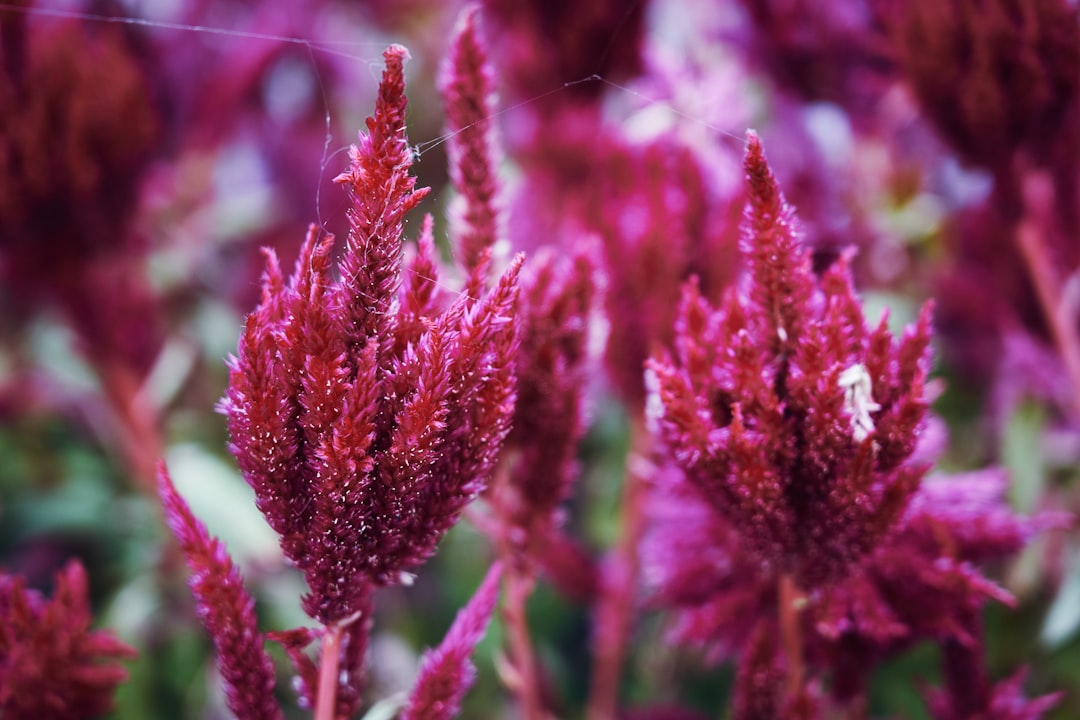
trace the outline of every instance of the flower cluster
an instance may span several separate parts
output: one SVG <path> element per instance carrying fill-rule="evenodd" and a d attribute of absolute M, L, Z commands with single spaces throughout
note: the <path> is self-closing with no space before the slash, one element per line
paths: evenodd
<path fill-rule="evenodd" d="M 127 679 L 129 673 L 116 661 L 136 657 L 136 651 L 107 632 L 91 630 L 91 615 L 86 571 L 78 561 L 70 561 L 56 576 L 53 598 L 47 599 L 37 592 L 26 588 L 22 578 L 0 573 L 0 716 L 14 720 L 37 718 L 48 720 L 97 716 L 111 710 L 115 688 Z"/>
<path fill-rule="evenodd" d="M 884 18 L 902 71 L 907 76 L 928 116 L 956 150 L 968 161 L 998 170 L 1008 166 L 1015 151 L 1025 149 L 1039 159 L 1052 157 L 1061 138 L 1064 123 L 1069 121 L 1072 102 L 1080 88 L 1080 22 L 1075 5 L 1061 0 L 992 0 L 984 3 L 948 2 L 885 3 Z"/>
<path fill-rule="evenodd" d="M 70 2 L 61 10 L 22 0 L 0 6 L 0 325 L 16 332 L 0 351 L 0 560 L 0 578 L 0 717 L 161 716 L 155 698 L 180 696 L 198 672 L 160 659 L 195 615 L 211 636 L 196 662 L 217 654 L 215 709 L 243 720 L 293 716 L 281 702 L 290 688 L 314 720 L 400 715 L 408 720 L 479 716 L 771 720 L 878 717 L 907 710 L 885 694 L 921 695 L 926 714 L 942 720 L 1056 720 L 1080 713 L 1080 687 L 1067 663 L 1078 636 L 1076 547 L 1049 530 L 1071 529 L 1080 424 L 1080 243 L 1080 14 L 1070 0 L 742 0 L 729 6 L 611 0 L 363 3 L 171 2 L 124 19 L 130 3 Z M 203 492 L 232 517 L 228 492 L 249 490 L 270 531 L 212 537 L 216 519 L 176 490 L 189 456 L 216 463 L 226 442 L 240 470 L 232 479 L 202 472 Z M 87 573 L 126 641 L 151 651 L 114 712 L 111 699 L 133 649 L 91 626 Z M 393 34 L 425 56 L 408 70 L 443 99 L 405 97 L 405 47 L 387 48 L 381 78 L 368 78 L 372 32 Z M 162 518 L 134 492 L 152 492 L 154 475 L 169 537 L 131 553 L 130 540 Z M 375 106 L 336 179 L 338 123 Z M 1050 603 L 1037 652 L 1002 633 L 1015 616 L 1030 630 L 1040 603 Z M 428 634 L 451 596 L 462 608 L 440 644 Z M 177 602 L 169 574 L 186 560 L 193 603 Z M 176 422 L 218 398 L 222 424 Z M 397 654 L 424 636 L 411 681 Z M 82 554 L 37 593 L 70 547 Z M 225 301 L 247 314 L 238 341 Z M 472 657 L 496 612 L 499 631 Z M 477 531 L 448 532 L 463 516 Z M 293 666 L 278 668 L 273 643 Z"/>
<path fill-rule="evenodd" d="M 330 277 L 333 237 L 320 238 L 314 228 L 309 232 L 292 277 L 286 282 L 271 252 L 265 277 L 263 301 L 247 321 L 222 410 L 228 417 L 233 451 L 269 523 L 282 536 L 283 551 L 304 573 L 311 590 L 304 603 L 309 614 L 323 623 L 343 622 L 359 609 L 357 601 L 370 587 L 401 582 L 405 573 L 427 558 L 465 505 L 483 486 L 508 428 L 513 404 L 514 311 L 518 262 L 511 267 L 488 296 L 478 300 L 462 294 L 447 308 L 438 307 L 429 246 L 418 254 L 408 282 L 401 284 L 403 216 L 424 196 L 407 172 L 412 160 L 404 136 L 403 47 L 390 48 L 376 112 L 352 154 L 352 167 L 339 178 L 353 197 L 350 235 L 337 282 Z"/>
<path fill-rule="evenodd" d="M 200 617 L 215 643 L 230 710 L 239 718 L 256 718 L 279 719 L 283 717 L 273 695 L 275 680 L 273 664 L 265 651 L 262 637 L 258 630 L 254 609 L 255 603 L 245 588 L 239 573 L 219 540 L 211 537 L 202 523 L 195 518 L 187 504 L 179 495 L 163 463 L 159 468 L 160 491 L 169 527 L 178 540 L 192 573 L 188 583 L 197 600 Z"/>
<path fill-rule="evenodd" d="M 866 327 L 845 256 L 818 278 L 811 270 L 788 208 L 766 163 L 758 138 L 749 134 L 745 164 L 749 192 L 743 248 L 747 266 L 746 283 L 729 291 L 720 310 L 711 309 L 691 282 L 686 288 L 676 336 L 676 357 L 651 359 L 651 413 L 672 465 L 654 479 L 652 525 L 643 550 L 657 605 L 674 608 L 673 638 L 705 648 L 714 658 L 739 657 L 735 718 L 818 717 L 820 680 L 831 670 L 831 700 L 844 704 L 864 696 L 869 673 L 877 663 L 922 638 L 933 638 L 956 650 L 945 658 L 946 673 L 980 679 L 981 686 L 952 681 L 935 702 L 948 713 L 984 712 L 1009 700 L 1020 712 L 1006 717 L 1035 717 L 1054 700 L 1023 701 L 1015 681 L 992 689 L 982 665 L 979 611 L 987 598 L 1010 603 L 1011 596 L 978 574 L 973 563 L 1010 555 L 1038 531 L 1065 521 L 1052 513 L 1025 521 L 1002 504 L 1006 481 L 999 471 L 924 480 L 936 426 L 927 427 L 925 391 L 929 334 L 929 309 L 899 342 L 892 340 L 884 320 L 872 331 Z"/>
<path fill-rule="evenodd" d="M 426 222 L 416 256 L 405 267 L 402 241 L 405 216 L 424 196 L 409 173 L 411 154 L 405 139 L 404 48 L 394 45 L 384 53 L 386 64 L 375 110 L 351 155 L 350 168 L 337 179 L 351 194 L 349 239 L 335 279 L 332 275 L 333 238 L 310 228 L 291 276 L 286 281 L 275 254 L 268 250 L 262 302 L 247 320 L 237 356 L 230 361 L 230 385 L 219 409 L 228 417 L 233 452 L 266 520 L 281 537 L 282 551 L 304 574 L 309 590 L 302 603 L 306 612 L 322 624 L 322 660 L 318 669 L 301 651 L 321 633 L 303 629 L 276 634 L 299 668 L 304 701 L 326 707 L 334 696 L 338 715 L 349 715 L 357 708 L 374 588 L 411 581 L 408 572 L 426 559 L 469 501 L 482 491 L 508 429 L 514 405 L 514 361 L 518 340 L 514 314 L 520 258 L 514 261 L 487 296 L 477 299 L 464 292 L 447 304 L 439 297 L 430 221 Z M 227 681 L 245 689 L 231 693 L 235 702 L 260 700 L 273 677 L 261 672 L 254 684 L 245 676 L 264 666 L 250 607 L 227 560 L 190 515 L 165 478 L 161 487 L 172 525 L 197 576 L 193 581 Z M 263 717 L 249 707 L 246 716 Z"/>
<path fill-rule="evenodd" d="M 691 282 L 685 291 L 677 328 L 676 359 L 656 359 L 649 365 L 655 388 L 653 415 L 674 460 L 717 509 L 731 519 L 756 554 L 803 585 L 815 586 L 847 575 L 896 524 L 926 467 L 908 462 L 926 413 L 924 386 L 928 362 L 929 312 L 925 309 L 916 328 L 895 344 L 884 320 L 873 331 L 867 328 L 849 279 L 846 259 L 842 259 L 818 281 L 800 244 L 793 217 L 766 162 L 757 136 L 750 134 L 745 164 L 749 193 L 743 250 L 748 267 L 746 287 L 729 290 L 720 310 L 713 310 Z"/>

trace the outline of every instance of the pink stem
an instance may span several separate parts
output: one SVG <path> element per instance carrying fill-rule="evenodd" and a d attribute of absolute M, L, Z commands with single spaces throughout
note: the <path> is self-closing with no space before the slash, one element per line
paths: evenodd
<path fill-rule="evenodd" d="M 627 472 L 624 483 L 621 513 L 621 533 L 606 563 L 599 599 L 594 609 L 595 620 L 593 677 L 587 712 L 588 720 L 613 720 L 617 715 L 619 686 L 627 645 L 627 638 L 635 609 L 639 569 L 638 546 L 644 523 L 644 473 L 641 464 L 649 462 L 651 439 L 644 426 L 643 419 L 639 417 L 632 422 Z"/>
<path fill-rule="evenodd" d="M 545 717 L 541 704 L 535 655 L 526 617 L 526 605 L 533 586 L 533 578 L 525 571 L 510 564 L 510 570 L 505 579 L 507 596 L 503 609 L 503 614 L 507 629 L 512 661 L 518 676 L 519 683 L 517 691 L 522 707 L 522 716 L 527 720 L 541 720 Z"/>
<path fill-rule="evenodd" d="M 504 581 L 506 596 L 502 611 L 506 629 L 511 663 L 516 674 L 512 689 L 521 701 L 524 720 L 541 720 L 544 716 L 540 696 L 535 655 L 527 620 L 527 601 L 535 582 L 530 559 L 523 544 L 528 542 L 528 529 L 520 527 L 511 509 L 514 505 L 512 498 L 514 491 L 507 471 L 513 463 L 504 463 L 494 483 L 493 503 L 501 525 L 497 530 L 498 550 L 505 568 Z M 515 543 L 515 534 L 522 534 L 521 540 Z"/>
<path fill-rule="evenodd" d="M 314 716 L 314 720 L 334 720 L 336 707 L 336 693 L 338 682 L 338 672 L 340 652 L 343 630 L 342 626 L 335 624 L 326 627 L 321 646 L 318 686 Z"/>
<path fill-rule="evenodd" d="M 784 573 L 779 580 L 778 595 L 781 641 L 788 659 L 788 688 L 789 698 L 795 698 L 801 693 L 804 679 L 803 645 L 800 622 L 800 605 L 803 600 L 801 592 L 790 575 Z"/>
<path fill-rule="evenodd" d="M 1043 315 L 1050 328 L 1053 341 L 1064 364 L 1072 386 L 1073 410 L 1080 415 L 1080 341 L 1072 308 L 1064 301 L 1060 283 L 1045 246 L 1045 231 L 1053 203 L 1052 192 L 1047 179 L 1033 173 L 1025 179 L 1025 200 L 1027 210 L 1017 229 L 1017 243 L 1036 292 Z"/>

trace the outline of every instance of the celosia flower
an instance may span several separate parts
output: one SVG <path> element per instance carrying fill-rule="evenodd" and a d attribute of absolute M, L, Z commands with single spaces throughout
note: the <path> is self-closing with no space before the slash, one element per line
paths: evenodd
<path fill-rule="evenodd" d="M 458 195 L 450 209 L 451 229 L 459 264 L 470 274 L 475 272 L 489 248 L 493 247 L 498 237 L 498 189 L 494 127 L 494 76 L 487 57 L 486 47 L 478 27 L 480 6 L 473 5 L 467 7 L 460 15 L 440 79 L 440 90 L 446 106 L 448 139 L 448 164 L 451 180 Z"/>
<path fill-rule="evenodd" d="M 448 720 L 459 714 L 462 699 L 475 680 L 475 668 L 468 658 L 483 636 L 496 604 L 502 567 L 496 563 L 489 570 L 482 583 L 466 606 L 460 611 L 439 647 L 424 653 L 418 677 L 402 716 L 402 720 Z"/>
<path fill-rule="evenodd" d="M 582 83 L 572 86 L 571 93 L 551 93 L 567 83 L 574 83 L 595 74 L 614 81 L 622 81 L 640 71 L 640 52 L 649 2 L 639 2 L 629 6 L 615 0 L 591 0 L 586 3 L 553 3 L 534 0 L 527 2 L 509 2 L 505 0 L 484 0 L 485 14 L 492 22 L 496 61 L 514 102 L 542 100 L 538 111 L 547 120 L 551 119 L 550 107 L 575 102 L 578 98 L 598 96 L 602 88 L 597 84 Z"/>
<path fill-rule="evenodd" d="M 924 110 L 939 131 L 966 160 L 997 171 L 1007 171 L 1012 153 L 1024 148 L 1041 160 L 1053 159 L 1058 152 L 1062 129 L 1069 129 L 1070 107 L 1080 86 L 1080 25 L 1075 4 L 1062 0 L 988 0 L 984 2 L 930 1 L 885 3 L 884 17 L 898 60 Z"/>
<path fill-rule="evenodd" d="M 676 359 L 649 361 L 654 393 L 649 404 L 672 465 L 656 474 L 651 511 L 653 522 L 644 547 L 645 575 L 656 589 L 655 603 L 673 609 L 672 639 L 704 648 L 712 659 L 738 657 L 736 718 L 818 717 L 817 683 L 830 677 L 829 699 L 843 705 L 864 694 L 869 673 L 882 660 L 924 638 L 953 643 L 975 658 L 982 647 L 976 627 L 969 623 L 988 598 L 1010 603 L 1012 597 L 979 574 L 974 563 L 1015 553 L 1038 530 L 1061 523 L 1061 516 L 1018 519 L 1004 503 L 1005 477 L 997 471 L 921 481 L 938 437 L 926 431 L 924 389 L 930 317 L 924 309 L 915 328 L 895 343 L 883 324 L 868 331 L 850 281 L 846 255 L 819 278 L 811 272 L 806 251 L 799 245 L 792 211 L 786 206 L 754 135 L 750 134 L 745 162 L 750 190 L 744 245 L 748 276 L 714 312 L 691 284 L 687 287 L 676 336 Z M 969 703 L 988 708 L 995 702 L 988 684 Z"/>
<path fill-rule="evenodd" d="M 239 720 L 270 720 L 283 717 L 274 695 L 275 679 L 273 663 L 265 650 L 254 612 L 255 601 L 246 590 L 240 575 L 220 540 L 211 537 L 202 523 L 195 518 L 187 504 L 174 487 L 163 463 L 159 468 L 159 490 L 166 513 L 167 523 L 179 542 L 192 573 L 189 584 L 198 604 L 199 616 L 215 644 L 218 656 L 218 666 L 224 683 L 228 707 Z"/>
<path fill-rule="evenodd" d="M 597 278 L 594 264 L 585 252 L 561 261 L 548 252 L 535 259 L 524 283 L 521 305 L 522 338 L 517 366 L 518 382 L 517 403 L 513 428 L 507 443 L 521 454 L 510 473 L 510 482 L 517 489 L 519 506 L 514 514 L 514 523 L 522 527 L 551 522 L 560 503 L 565 501 L 576 473 L 576 447 L 584 431 L 584 397 L 588 354 L 589 316 L 596 293 Z"/>
<path fill-rule="evenodd" d="M 808 253 L 800 245 L 791 209 L 786 205 L 755 135 L 749 134 L 745 164 L 749 189 L 743 250 L 748 272 L 746 286 L 728 292 L 720 310 L 714 310 L 692 283 L 687 286 L 677 330 L 676 359 L 649 361 L 655 389 L 651 411 L 672 457 L 715 508 L 731 520 L 750 550 L 804 587 L 815 587 L 848 574 L 894 527 L 925 468 L 907 462 L 927 410 L 923 395 L 929 338 L 929 313 L 925 310 L 915 328 L 895 344 L 884 321 L 869 331 L 850 283 L 846 256 L 819 279 L 812 272 Z"/>
<path fill-rule="evenodd" d="M 322 624 L 347 623 L 366 608 L 370 588 L 407 581 L 405 573 L 427 558 L 466 505 L 483 487 L 508 428 L 513 405 L 513 360 L 517 339 L 513 313 L 520 260 L 516 260 L 487 297 L 477 300 L 462 294 L 441 314 L 432 306 L 434 277 L 426 274 L 401 285 L 403 217 L 426 192 L 415 191 L 404 130 L 404 48 L 395 45 L 385 52 L 386 66 L 374 116 L 367 121 L 368 132 L 353 149 L 351 168 L 338 179 L 352 194 L 351 229 L 338 280 L 331 279 L 332 236 L 320 240 L 314 227 L 308 234 L 292 277 L 286 284 L 273 253 L 269 253 L 263 301 L 247 321 L 221 410 L 228 416 L 233 451 L 269 523 L 281 536 L 284 553 L 303 571 L 311 592 L 304 599 L 305 610 Z M 427 273 L 435 271 L 428 242 L 416 259 Z"/>
<path fill-rule="evenodd" d="M 160 330 L 153 325 L 151 294 L 139 267 L 146 243 L 132 228 L 140 180 L 154 155 L 161 128 L 136 52 L 119 28 L 72 21 L 32 21 L 29 12 L 0 13 L 0 29 L 4 50 L 0 59 L 0 186 L 5 188 L 0 199 L 0 268 L 6 289 L 5 298 L 20 310 L 29 311 L 44 298 L 63 306 L 96 366 L 121 361 L 139 374 L 148 370 L 160 347 Z"/>
<path fill-rule="evenodd" d="M 100 716 L 111 709 L 115 688 L 129 676 L 116 660 L 136 657 L 136 651 L 105 631 L 92 631 L 86 572 L 78 561 L 70 561 L 56 576 L 54 595 L 49 601 L 35 591 L 27 589 L 22 577 L 0 574 L 0 716 L 13 720 L 67 720 Z"/>
<path fill-rule="evenodd" d="M 1029 520 L 1015 516 L 1004 501 L 1006 478 L 1002 471 L 991 470 L 955 476 L 933 476 L 923 481 L 894 532 L 850 575 L 825 588 L 807 590 L 799 621 L 812 678 L 832 677 L 828 696 L 841 705 L 865 695 L 870 675 L 881 662 L 927 639 L 954 646 L 960 658 L 972 661 L 981 653 L 981 637 L 969 621 L 989 599 L 1011 604 L 1012 596 L 979 574 L 976 563 L 1005 558 L 1022 548 L 1036 532 L 1063 524 L 1063 515 L 1047 513 Z M 667 637 L 676 643 L 701 648 L 712 661 L 734 659 L 755 664 L 782 688 L 786 659 L 778 646 L 778 574 L 746 548 L 742 536 L 680 471 L 670 466 L 656 476 L 649 506 L 650 528 L 643 546 L 644 575 L 653 592 L 653 604 L 671 610 Z M 999 690 L 984 682 L 981 701 L 989 702 Z M 772 643 L 774 655 L 760 656 L 760 643 Z M 751 689 L 740 685 L 740 692 L 751 694 Z"/>
<path fill-rule="evenodd" d="M 1054 708 L 1061 699 L 1062 693 L 1057 693 L 1033 699 L 1024 698 L 1022 686 L 1028 671 L 1022 669 L 1009 678 L 998 683 L 980 696 L 980 701 L 973 707 L 960 707 L 953 696 L 943 692 L 933 693 L 928 701 L 935 720 L 968 720 L 973 717 L 991 720 L 1038 720 L 1043 717 L 1044 713 Z M 969 691 L 971 686 L 966 686 L 961 691 Z M 961 682 L 972 678 L 960 678 Z"/>
<path fill-rule="evenodd" d="M 518 317 L 521 344 L 517 357 L 517 399 L 505 473 L 506 485 L 495 491 L 499 514 L 519 560 L 538 559 L 555 573 L 555 580 L 577 595 L 591 586 L 592 572 L 581 551 L 557 533 L 557 508 L 568 496 L 576 468 L 574 460 L 577 444 L 584 432 L 583 401 L 590 315 L 596 294 L 597 272 L 587 251 L 578 251 L 569 261 L 559 262 L 552 253 L 542 251 L 523 280 Z M 458 193 L 452 212 L 450 233 L 459 263 L 467 274 L 466 292 L 477 292 L 487 284 L 491 253 L 498 238 L 500 217 L 496 146 L 493 123 L 495 113 L 493 72 L 488 61 L 486 42 L 478 27 L 479 8 L 469 5 L 460 16 L 442 73 L 441 88 L 448 114 L 450 176 Z"/>

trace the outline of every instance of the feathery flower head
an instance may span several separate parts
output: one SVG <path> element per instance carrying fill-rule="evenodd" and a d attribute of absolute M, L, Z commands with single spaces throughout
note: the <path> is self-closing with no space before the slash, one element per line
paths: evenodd
<path fill-rule="evenodd" d="M 136 651 L 106 632 L 92 631 L 86 571 L 78 561 L 72 561 L 56 574 L 54 596 L 47 600 L 35 591 L 26 589 L 23 578 L 0 573 L 0 716 L 7 718 L 40 718 L 44 720 L 64 720 L 104 715 L 111 709 L 115 688 L 127 678 L 127 672 L 115 661 L 136 657 Z"/>
<path fill-rule="evenodd" d="M 159 493 L 165 509 L 167 523 L 179 542 L 192 573 L 188 583 L 198 604 L 198 615 L 215 643 L 218 656 L 218 666 L 224 683 L 228 707 L 239 720 L 272 720 L 283 717 L 274 695 L 275 679 L 273 663 L 265 650 L 262 636 L 259 632 L 254 610 L 255 602 L 244 586 L 240 575 L 220 540 L 209 535 L 205 526 L 195 518 L 187 504 L 177 491 L 163 463 L 158 468 Z"/>
<path fill-rule="evenodd" d="M 735 41 L 751 64 L 760 65 L 779 86 L 808 101 L 826 101 L 840 104 L 857 116 L 870 113 L 892 68 L 884 55 L 873 19 L 873 3 L 862 0 L 824 4 L 798 0 L 740 0 L 749 21 Z"/>
<path fill-rule="evenodd" d="M 476 269 L 498 238 L 498 197 L 499 187 L 497 178 L 494 118 L 495 77 L 488 59 L 487 47 L 479 27 L 480 9 L 478 5 L 469 5 L 461 12 L 440 78 L 440 87 L 447 113 L 449 169 L 451 180 L 457 193 L 449 212 L 458 260 L 467 272 L 486 272 L 485 268 Z"/>
<path fill-rule="evenodd" d="M 139 267 L 145 250 L 143 239 L 133 229 L 140 183 L 158 147 L 162 129 L 136 47 L 119 27 L 98 23 L 32 18 L 29 7 L 0 13 L 0 183 L 0 282 L 4 299 L 21 315 L 37 311 L 43 298 L 60 305 L 79 336 L 81 349 L 98 369 L 121 365 L 140 375 L 150 369 L 162 342 L 153 292 Z"/>
<path fill-rule="evenodd" d="M 237 357 L 231 360 L 230 386 L 220 408 L 228 417 L 233 452 L 268 522 L 281 536 L 282 549 L 304 574 L 311 592 L 303 599 L 306 612 L 324 624 L 344 622 L 365 611 L 372 587 L 408 581 L 406 572 L 427 558 L 466 505 L 483 488 L 509 426 L 514 400 L 515 303 L 521 258 L 517 258 L 487 296 L 477 300 L 464 293 L 442 311 L 436 304 L 430 225 L 403 284 L 403 217 L 424 195 L 408 172 L 412 159 L 405 139 L 404 48 L 394 45 L 384 53 L 386 63 L 375 112 L 352 152 L 350 168 L 338 178 L 352 196 L 349 239 L 335 280 L 331 272 L 332 236 L 320 239 L 316 228 L 310 229 L 292 276 L 286 281 L 273 253 L 269 252 L 261 305 L 247 319 Z"/>
<path fill-rule="evenodd" d="M 1066 524 L 1068 518 L 1058 513 L 1044 513 L 1028 519 L 1015 515 L 1005 500 L 1006 475 L 998 469 L 951 476 L 930 476 L 919 486 L 898 526 L 854 572 L 826 587 L 807 590 L 800 615 L 805 657 L 812 669 L 810 679 L 830 678 L 829 697 L 842 705 L 865 694 L 871 674 L 881 662 L 925 639 L 940 642 L 953 649 L 945 661 L 950 672 L 980 672 L 981 634 L 974 620 L 987 600 L 1012 604 L 1011 595 L 978 572 L 977 563 L 1007 558 L 1021 549 L 1037 533 Z M 783 672 L 783 653 L 764 653 L 763 644 L 777 641 L 777 573 L 760 563 L 735 525 L 715 510 L 714 504 L 676 467 L 666 467 L 656 477 L 649 509 L 651 523 L 642 549 L 645 578 L 653 590 L 653 604 L 671 611 L 667 636 L 676 643 L 701 648 L 712 661 L 739 658 L 740 674 L 751 680 L 741 665 L 749 663 L 768 675 Z M 999 691 L 988 683 L 968 690 L 968 702 L 989 702 Z M 939 702 L 953 702 L 956 688 Z"/>
<path fill-rule="evenodd" d="M 499 583 L 502 573 L 502 566 L 496 562 L 491 568 L 467 605 L 460 611 L 439 647 L 424 652 L 418 677 L 402 715 L 403 720 L 448 720 L 458 715 L 465 694 L 475 681 L 477 671 L 468 658 L 482 638 L 495 608 L 499 593 Z"/>
<path fill-rule="evenodd" d="M 151 101 L 151 92 L 135 52 L 118 27 L 71 21 L 31 20 L 29 12 L 4 12 L 0 17 L 0 184 L 6 189 L 0 198 L 0 236 L 4 237 L 5 260 L 9 265 L 5 279 L 33 291 L 35 281 L 75 272 L 87 261 L 131 250 L 129 228 L 139 180 L 152 157 L 160 132 L 160 123 Z"/>
<path fill-rule="evenodd" d="M 518 386 L 513 428 L 507 443 L 521 453 L 509 475 L 519 497 L 514 520 L 520 526 L 550 523 L 559 504 L 566 499 L 575 473 L 577 444 L 584 431 L 584 397 L 588 354 L 589 318 L 596 298 L 597 274 L 595 263 L 587 252 L 579 252 L 570 258 L 556 258 L 553 253 L 542 253 L 532 264 L 532 269 L 523 282 L 521 309 L 522 338 L 517 364 Z"/>
<path fill-rule="evenodd" d="M 484 0 L 485 14 L 497 31 L 492 38 L 497 40 L 498 63 L 511 97 L 516 101 L 533 99 L 542 101 L 538 109 L 549 120 L 554 106 L 592 98 L 601 93 L 602 86 L 597 83 L 579 82 L 595 74 L 614 81 L 621 81 L 640 72 L 642 64 L 640 50 L 643 41 L 649 2 L 640 2 L 629 6 L 617 0 L 590 0 L 582 3 L 548 2 L 541 0 L 514 2 L 507 0 Z M 570 93 L 551 93 L 569 83 Z"/>
<path fill-rule="evenodd" d="M 817 587 L 847 575 L 894 529 L 926 468 L 908 461 L 927 413 L 924 392 L 930 334 L 929 308 L 899 342 L 894 341 L 884 321 L 869 330 L 852 286 L 846 255 L 819 278 L 811 270 L 809 254 L 800 244 L 792 209 L 786 204 L 755 134 L 749 133 L 744 164 L 748 187 L 742 251 L 746 264 L 745 287 L 728 291 L 720 308 L 714 310 L 692 281 L 685 287 L 676 333 L 674 358 L 650 360 L 650 412 L 674 461 L 720 514 L 726 516 L 760 560 L 793 577 L 801 587 Z"/>

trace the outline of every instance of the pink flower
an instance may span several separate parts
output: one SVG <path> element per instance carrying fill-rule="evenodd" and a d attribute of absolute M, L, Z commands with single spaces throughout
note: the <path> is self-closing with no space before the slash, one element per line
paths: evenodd
<path fill-rule="evenodd" d="M 431 555 L 443 533 L 455 522 L 464 506 L 482 490 L 508 429 L 514 401 L 515 307 L 520 259 L 515 260 L 487 297 L 476 300 L 464 293 L 444 310 L 437 308 L 430 241 L 420 247 L 409 282 L 402 285 L 402 239 L 405 216 L 425 193 L 408 173 L 412 161 L 404 133 L 405 96 L 402 69 L 407 51 L 398 46 L 389 48 L 375 113 L 353 151 L 350 169 L 339 177 L 352 196 L 349 239 L 335 280 L 331 273 L 332 237 L 319 238 L 314 228 L 309 232 L 292 277 L 286 282 L 272 252 L 268 254 L 263 301 L 248 319 L 221 408 L 229 420 L 232 449 L 270 525 L 281 535 L 284 552 L 303 572 L 310 588 L 303 607 L 324 625 L 344 621 L 365 608 L 371 587 L 407 581 L 407 572 Z"/>
<path fill-rule="evenodd" d="M 215 644 L 218 656 L 218 666 L 223 679 L 229 708 L 239 720 L 270 720 L 283 717 L 274 695 L 275 679 L 273 663 L 264 648 L 263 638 L 259 631 L 254 611 L 255 602 L 244 586 L 239 573 L 221 542 L 209 535 L 204 525 L 194 517 L 189 507 L 173 485 L 165 467 L 162 463 L 159 467 L 159 489 L 170 529 L 179 541 L 192 573 L 189 584 L 197 602 L 199 616 Z"/>
<path fill-rule="evenodd" d="M 698 292 L 696 283 L 687 284 L 676 329 L 675 358 L 650 360 L 652 416 L 671 456 L 704 498 L 731 522 L 748 549 L 779 572 L 792 574 L 800 586 L 815 587 L 847 575 L 886 537 L 898 521 L 925 468 L 908 462 L 927 411 L 923 393 L 928 361 L 929 312 L 897 343 L 883 322 L 869 330 L 850 282 L 847 256 L 819 278 L 812 272 L 808 253 L 800 246 L 793 216 L 768 167 L 756 136 L 749 134 L 745 164 L 749 189 L 743 248 L 748 274 L 743 287 L 730 290 L 716 310 Z"/>
<path fill-rule="evenodd" d="M 35 591 L 27 589 L 22 578 L 0 573 L 0 715 L 11 720 L 66 720 L 99 716 L 111 710 L 115 688 L 129 676 L 116 660 L 135 658 L 136 651 L 105 631 L 92 631 L 86 572 L 78 561 L 70 561 L 56 576 L 54 596 L 48 600 Z"/>

